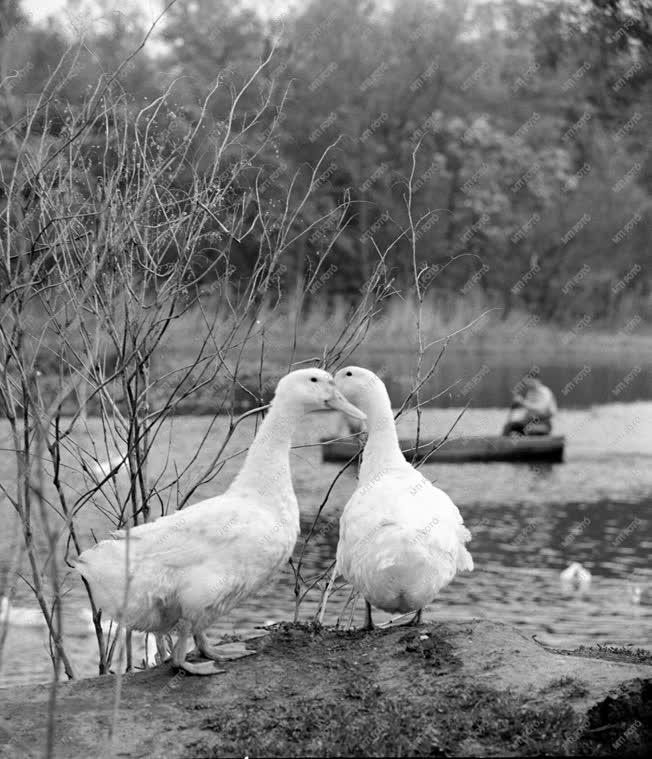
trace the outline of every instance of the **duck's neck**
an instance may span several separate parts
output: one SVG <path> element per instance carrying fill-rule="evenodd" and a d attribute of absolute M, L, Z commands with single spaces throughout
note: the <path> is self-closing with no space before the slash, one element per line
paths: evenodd
<path fill-rule="evenodd" d="M 360 483 L 365 483 L 383 476 L 386 471 L 405 464 L 405 460 L 400 448 L 398 437 L 389 398 L 388 398 L 374 408 L 367 411 L 367 420 L 368 436 L 363 455 L 359 476 Z"/>
<path fill-rule="evenodd" d="M 273 501 L 277 496 L 292 492 L 292 483 L 290 474 L 289 455 L 292 433 L 301 415 L 300 412 L 288 410 L 278 403 L 273 403 L 266 417 L 263 421 L 250 447 L 241 470 L 233 482 L 232 487 L 254 489 L 264 496 L 271 496 Z"/>

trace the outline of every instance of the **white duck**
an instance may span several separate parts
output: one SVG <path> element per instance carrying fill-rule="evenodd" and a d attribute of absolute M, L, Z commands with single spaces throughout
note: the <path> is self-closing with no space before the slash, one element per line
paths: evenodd
<path fill-rule="evenodd" d="M 422 608 L 432 601 L 443 587 L 450 583 L 458 571 L 472 571 L 473 560 L 464 545 L 471 537 L 456 506 L 445 492 L 435 487 L 406 461 L 400 449 L 389 396 L 383 382 L 369 370 L 353 366 L 339 370 L 335 378 L 337 388 L 367 415 L 368 438 L 364 449 L 357 489 L 345 507 L 341 517 L 336 572 L 343 575 L 364 596 L 366 603 L 366 628 L 372 629 L 371 607 L 375 606 L 385 611 L 405 613 L 415 611 L 414 623 L 420 623 Z"/>
<path fill-rule="evenodd" d="M 579 562 L 572 562 L 567 568 L 560 573 L 560 580 L 562 589 L 568 592 L 574 591 L 587 592 L 590 587 L 592 579 L 591 573 Z"/>
<path fill-rule="evenodd" d="M 332 407 L 360 418 L 365 416 L 339 393 L 330 374 L 320 369 L 302 369 L 289 374 L 279 382 L 270 409 L 249 450 L 241 471 L 224 494 L 208 499 L 150 523 L 114 533 L 114 540 L 105 540 L 80 554 L 76 567 L 91 585 L 96 602 L 103 612 L 128 628 L 156 633 L 159 655 L 165 654 L 163 636 L 174 630 L 179 634 L 172 653 L 173 665 L 192 674 L 217 674 L 214 662 L 251 653 L 243 650 L 229 656 L 209 643 L 204 631 L 244 599 L 258 591 L 290 557 L 299 532 L 299 511 L 290 476 L 289 455 L 292 431 L 305 413 Z M 207 662 L 193 663 L 185 661 L 190 634 Z"/>

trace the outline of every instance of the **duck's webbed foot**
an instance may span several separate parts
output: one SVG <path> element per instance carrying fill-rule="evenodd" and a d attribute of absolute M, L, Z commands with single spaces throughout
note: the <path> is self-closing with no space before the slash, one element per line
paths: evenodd
<path fill-rule="evenodd" d="M 194 634 L 194 639 L 198 652 L 205 658 L 215 662 L 233 660 L 246 657 L 255 654 L 256 652 L 246 648 L 246 644 L 242 641 L 222 644 L 215 646 L 210 643 L 205 633 Z"/>
<path fill-rule="evenodd" d="M 172 657 L 173 665 L 178 669 L 189 674 L 202 676 L 220 674 L 227 670 L 219 669 L 214 661 L 192 662 L 186 661 L 186 656 L 188 648 L 188 642 L 190 630 L 190 623 L 184 621 L 181 625 L 179 631 L 179 636 L 173 650 Z"/>
<path fill-rule="evenodd" d="M 178 668 L 190 674 L 195 675 L 205 676 L 225 673 L 227 670 L 218 668 L 216 661 L 210 660 L 212 661 L 193 662 L 185 661 L 177 665 Z"/>
<path fill-rule="evenodd" d="M 364 624 L 362 630 L 374 630 L 374 625 L 372 619 L 372 608 L 369 602 L 365 600 L 365 619 Z"/>

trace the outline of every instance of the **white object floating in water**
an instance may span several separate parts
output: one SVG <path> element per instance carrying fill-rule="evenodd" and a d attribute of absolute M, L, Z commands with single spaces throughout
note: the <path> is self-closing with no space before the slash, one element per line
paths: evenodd
<path fill-rule="evenodd" d="M 85 631 L 94 634 L 95 632 L 95 626 L 91 609 L 84 607 L 80 611 L 79 616 L 80 620 L 83 624 Z M 114 630 L 117 628 L 117 624 L 109 618 L 101 617 L 100 623 L 105 636 L 109 631 L 110 629 Z"/>
<path fill-rule="evenodd" d="M 86 629 L 90 632 L 93 632 L 95 629 L 92 611 L 86 608 L 82 608 L 80 615 L 85 624 Z"/>
<path fill-rule="evenodd" d="M 636 605 L 652 605 L 652 589 L 646 586 L 634 585 L 630 585 L 630 592 L 631 602 Z"/>
<path fill-rule="evenodd" d="M 590 571 L 584 567 L 580 562 L 572 562 L 567 568 L 560 573 L 560 579 L 563 589 L 585 592 L 589 590 L 591 584 L 592 578 Z"/>
<path fill-rule="evenodd" d="M 104 478 L 110 475 L 115 476 L 124 471 L 126 467 L 126 457 L 120 454 L 115 454 L 106 460 L 92 463 L 90 469 L 97 478 Z"/>
<path fill-rule="evenodd" d="M 39 609 L 35 608 L 13 606 L 5 595 L 0 598 L 0 624 L 18 627 L 43 628 L 46 624 L 45 619 Z"/>
<path fill-rule="evenodd" d="M 12 627 L 33 628 L 43 628 L 47 626 L 46 621 L 39 607 L 22 607 L 13 605 L 6 596 L 1 596 L 0 601 L 0 624 L 7 624 Z M 72 623 L 66 628 L 66 634 L 74 634 L 80 625 L 85 634 L 95 631 L 91 610 L 82 608 L 77 616 L 79 626 Z M 102 627 L 105 633 L 109 630 L 110 620 L 102 620 Z"/>

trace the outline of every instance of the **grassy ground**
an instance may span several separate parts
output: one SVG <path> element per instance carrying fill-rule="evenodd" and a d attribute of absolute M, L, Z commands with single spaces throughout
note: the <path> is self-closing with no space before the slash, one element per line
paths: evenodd
<path fill-rule="evenodd" d="M 179 677 L 166 666 L 122 677 L 120 702 L 114 710 L 116 678 L 95 678 L 61 686 L 57 711 L 57 756 L 74 759 L 105 751 L 125 757 L 307 756 L 426 756 L 647 755 L 652 745 L 652 665 L 632 662 L 628 655 L 606 661 L 586 649 L 582 656 L 564 655 L 546 649 L 507 626 L 482 619 L 365 632 L 328 630 L 280 624 L 267 637 L 251 642 L 259 654 L 225 665 L 228 673 L 210 678 Z M 38 756 L 45 732 L 46 685 L 0 691 L 0 756 L 14 756 L 27 746 L 34 752 L 19 755 Z M 112 723 L 115 727 L 112 748 L 106 741 Z"/>

